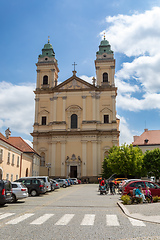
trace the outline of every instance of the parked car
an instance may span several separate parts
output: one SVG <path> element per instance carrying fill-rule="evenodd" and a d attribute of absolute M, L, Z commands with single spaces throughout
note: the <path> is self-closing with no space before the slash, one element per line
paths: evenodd
<path fill-rule="evenodd" d="M 81 180 L 79 178 L 78 180 L 78 184 L 81 184 Z"/>
<path fill-rule="evenodd" d="M 54 186 L 54 189 L 59 189 L 60 187 L 59 183 L 55 180 L 51 179 L 50 180 Z"/>
<path fill-rule="evenodd" d="M 71 178 L 72 181 L 73 179 L 74 184 L 78 184 L 78 182 L 77 178 Z"/>
<path fill-rule="evenodd" d="M 118 186 L 122 181 L 127 180 L 127 178 L 126 178 L 117 178 L 113 179 L 113 182 L 117 181 L 116 182 Z"/>
<path fill-rule="evenodd" d="M 2 206 L 9 202 L 11 202 L 12 198 L 12 189 L 11 182 L 8 180 L 0 180 L 0 205 Z"/>
<path fill-rule="evenodd" d="M 49 191 L 50 193 L 51 189 L 51 184 L 48 176 L 37 176 L 35 177 L 44 181 L 46 187 L 46 191 Z"/>
<path fill-rule="evenodd" d="M 43 181 L 39 179 L 31 177 L 23 177 L 25 178 L 21 178 L 15 181 L 16 182 L 22 182 L 28 189 L 28 193 L 32 196 L 36 196 L 38 195 L 46 192 L 45 185 Z"/>
<path fill-rule="evenodd" d="M 55 189 L 55 187 L 53 182 L 50 178 L 51 190 L 52 191 L 56 190 Z"/>
<path fill-rule="evenodd" d="M 73 180 L 69 178 L 70 184 L 73 185 L 74 183 L 74 181 Z"/>
<path fill-rule="evenodd" d="M 138 187 L 140 185 L 142 186 L 142 190 L 146 190 L 146 187 L 149 187 L 151 192 L 152 196 L 160 196 L 160 186 L 157 184 L 151 181 L 143 180 L 137 180 L 139 181 L 135 180 L 137 181 L 131 181 L 125 184 L 122 188 L 122 194 L 124 195 L 128 194 L 126 195 L 130 195 L 130 190 L 134 190 L 133 189 Z"/>
<path fill-rule="evenodd" d="M 70 180 L 68 179 L 66 179 L 66 180 L 68 184 L 68 186 L 71 186 Z"/>
<path fill-rule="evenodd" d="M 12 201 L 10 202 L 15 202 L 20 199 L 23 199 L 28 197 L 28 189 L 23 183 L 19 182 L 13 182 L 11 183 L 12 185 Z"/>
<path fill-rule="evenodd" d="M 60 185 L 60 187 L 66 188 L 68 185 L 68 184 L 66 180 L 67 179 L 55 179 Z"/>

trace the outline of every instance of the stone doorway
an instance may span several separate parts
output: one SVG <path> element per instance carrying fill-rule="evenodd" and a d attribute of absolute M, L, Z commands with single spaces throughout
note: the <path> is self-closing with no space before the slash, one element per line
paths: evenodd
<path fill-rule="evenodd" d="M 77 178 L 77 166 L 70 166 L 70 177 L 73 178 Z"/>

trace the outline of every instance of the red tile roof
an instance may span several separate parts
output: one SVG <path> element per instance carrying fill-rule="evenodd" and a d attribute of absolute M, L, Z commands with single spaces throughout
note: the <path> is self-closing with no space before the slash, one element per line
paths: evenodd
<path fill-rule="evenodd" d="M 134 146 L 139 145 L 137 146 L 142 145 L 160 145 L 160 130 L 151 130 L 145 129 L 145 131 L 139 136 L 135 136 L 135 141 L 132 143 Z"/>

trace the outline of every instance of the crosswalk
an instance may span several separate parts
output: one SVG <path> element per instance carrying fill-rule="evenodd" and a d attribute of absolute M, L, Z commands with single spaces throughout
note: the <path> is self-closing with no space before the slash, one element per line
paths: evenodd
<path fill-rule="evenodd" d="M 0 225 L 2 221 L 2 220 L 6 220 L 5 223 L 7 225 L 15 225 L 25 221 L 26 220 L 31 218 L 32 217 L 36 217 L 36 214 L 34 213 L 26 213 L 19 216 L 16 216 L 15 213 L 0 213 Z M 31 220 L 29 224 L 32 225 L 41 225 L 45 223 L 49 220 L 54 219 L 55 216 L 56 218 L 56 214 L 51 214 L 45 213 L 39 217 Z M 58 221 L 54 222 L 53 225 L 58 226 L 65 226 L 74 221 L 74 218 L 76 218 L 75 214 L 64 214 L 64 215 L 60 217 Z M 83 215 L 79 222 L 80 226 L 91 226 L 95 225 L 96 215 L 97 214 L 85 214 Z M 106 216 L 105 214 L 106 221 L 106 223 L 105 221 L 106 226 L 110 226 L 117 227 L 121 225 L 120 220 L 117 215 L 113 214 L 107 214 Z M 130 224 L 134 227 L 144 227 L 147 225 L 142 221 L 131 218 L 128 217 L 128 220 Z M 10 218 L 11 218 L 11 220 L 7 219 Z"/>

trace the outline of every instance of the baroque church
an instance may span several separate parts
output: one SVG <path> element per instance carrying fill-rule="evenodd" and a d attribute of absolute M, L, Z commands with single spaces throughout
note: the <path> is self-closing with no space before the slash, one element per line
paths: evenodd
<path fill-rule="evenodd" d="M 49 167 L 49 175 L 54 178 L 78 177 L 83 180 L 87 179 L 91 182 L 97 180 L 97 178 L 102 172 L 102 163 L 110 148 L 119 145 L 119 119 L 116 118 L 116 103 L 117 89 L 114 82 L 115 66 L 115 61 L 113 52 L 109 43 L 104 37 L 99 46 L 99 50 L 96 53 L 95 67 L 96 71 L 96 79 L 93 77 L 93 83 L 91 84 L 78 77 L 74 66 L 74 70 L 72 76 L 58 85 L 58 74 L 59 70 L 58 65 L 53 48 L 49 40 L 44 46 L 36 64 L 37 68 L 37 80 L 35 92 L 35 116 L 34 129 L 32 134 L 33 138 L 33 147 L 41 156 L 40 175 L 48 175 L 46 165 Z"/>

